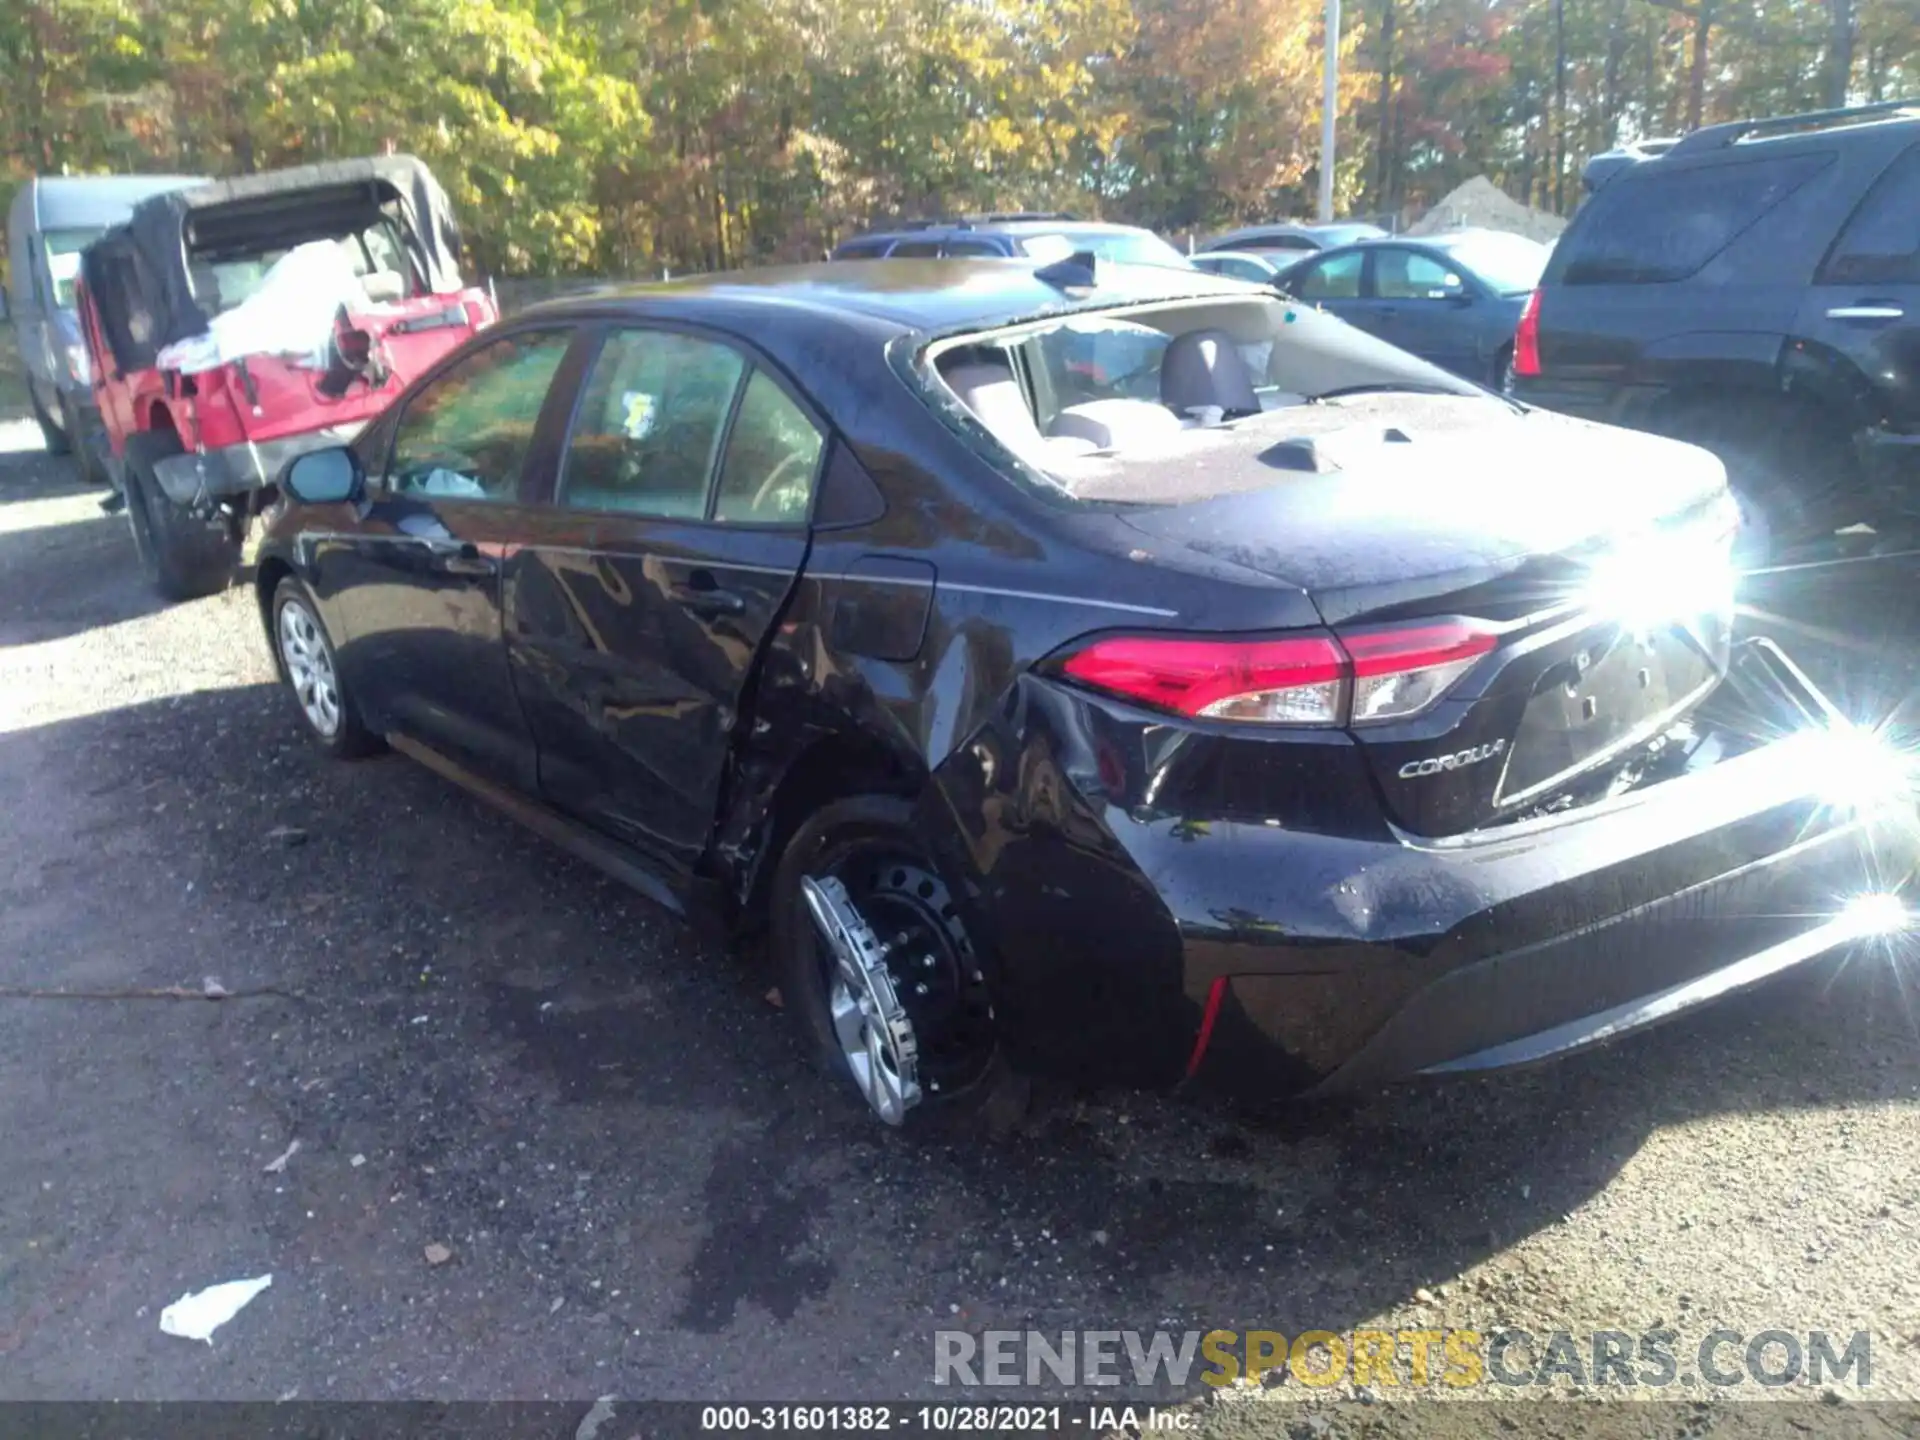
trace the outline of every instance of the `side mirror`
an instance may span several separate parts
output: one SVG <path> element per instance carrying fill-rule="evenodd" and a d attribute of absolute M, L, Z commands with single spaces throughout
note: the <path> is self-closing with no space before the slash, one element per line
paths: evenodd
<path fill-rule="evenodd" d="M 334 446 L 308 452 L 293 459 L 282 470 L 278 483 L 281 490 L 299 502 L 307 504 L 329 504 L 356 499 L 364 492 L 365 476 L 357 454 L 350 447 Z"/>

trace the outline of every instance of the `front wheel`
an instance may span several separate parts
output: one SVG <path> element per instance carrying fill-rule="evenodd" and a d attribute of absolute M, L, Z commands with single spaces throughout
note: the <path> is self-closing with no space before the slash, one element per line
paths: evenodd
<path fill-rule="evenodd" d="M 50 411 L 43 405 L 30 378 L 27 387 L 32 412 L 41 432 L 47 453 L 56 456 L 66 455 L 72 447 L 74 438 L 71 432 L 63 428 Z"/>
<path fill-rule="evenodd" d="M 857 1094 L 871 1113 L 886 1124 L 923 1126 L 933 1120 L 980 1122 L 991 1132 L 1011 1128 L 1024 1112 L 1029 1088 L 1008 1066 L 998 1041 L 986 957 L 979 952 L 953 889 L 917 835 L 912 806 L 896 797 L 862 796 L 830 804 L 803 823 L 779 860 L 772 886 L 771 942 L 785 1004 L 824 1074 Z"/>
<path fill-rule="evenodd" d="M 316 741 L 330 753 L 342 758 L 354 758 L 378 751 L 381 741 L 362 724 L 356 705 L 341 682 L 333 647 L 309 590 L 290 574 L 275 589 L 272 604 L 272 632 L 278 666 Z"/>
<path fill-rule="evenodd" d="M 234 575 L 241 548 L 236 527 L 218 518 L 201 518 L 169 498 L 156 475 L 157 462 L 183 452 L 172 434 L 145 433 L 128 438 L 125 455 L 125 506 L 135 545 L 148 581 L 168 600 L 188 600 L 223 591 Z"/>
<path fill-rule="evenodd" d="M 83 483 L 96 486 L 109 486 L 111 481 L 87 426 L 84 422 L 80 410 L 63 395 L 60 405 L 63 427 L 68 438 L 71 452 Z"/>

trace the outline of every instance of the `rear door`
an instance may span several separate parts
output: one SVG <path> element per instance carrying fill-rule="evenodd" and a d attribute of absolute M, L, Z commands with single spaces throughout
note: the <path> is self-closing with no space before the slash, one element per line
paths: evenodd
<path fill-rule="evenodd" d="M 1920 434 L 1920 145 L 1904 151 L 1879 178 L 1842 229 L 1807 294 L 1798 325 L 1798 335 L 1850 364 L 1853 380 L 1876 392 L 1896 430 Z"/>
<path fill-rule="evenodd" d="M 1487 371 L 1477 356 L 1477 325 L 1473 309 L 1477 287 L 1458 270 L 1431 252 L 1406 246 L 1380 245 L 1372 246 L 1372 296 L 1366 318 L 1359 322 L 1383 339 L 1448 370 L 1479 380 Z"/>
<path fill-rule="evenodd" d="M 538 756 L 539 788 L 551 803 L 678 868 L 690 868 L 707 843 L 736 725 L 759 651 L 786 600 L 808 552 L 808 518 L 827 430 L 792 388 L 743 347 L 723 337 L 673 328 L 609 327 L 585 375 L 542 523 L 506 564 L 509 655 Z"/>
<path fill-rule="evenodd" d="M 337 635 L 345 640 L 340 659 L 348 680 L 379 718 L 493 781 L 531 791 L 535 783 L 532 743 L 513 690 L 503 641 L 501 563 L 535 519 L 521 487 L 555 377 L 578 330 L 570 325 L 518 329 L 464 354 L 413 393 L 380 432 L 391 441 L 373 461 L 366 512 L 351 532 L 326 538 L 315 573 Z"/>

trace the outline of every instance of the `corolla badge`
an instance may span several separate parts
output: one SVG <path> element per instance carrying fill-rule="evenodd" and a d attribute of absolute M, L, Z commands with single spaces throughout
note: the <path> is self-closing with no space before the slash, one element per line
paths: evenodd
<path fill-rule="evenodd" d="M 1501 755 L 1507 750 L 1507 742 L 1503 739 L 1448 754 L 1410 762 L 1400 767 L 1397 773 L 1400 778 L 1411 779 L 1461 769 Z"/>

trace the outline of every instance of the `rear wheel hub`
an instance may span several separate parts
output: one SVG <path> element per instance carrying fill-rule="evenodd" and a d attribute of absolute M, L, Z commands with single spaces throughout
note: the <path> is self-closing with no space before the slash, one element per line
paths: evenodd
<path fill-rule="evenodd" d="M 927 866 L 915 860 L 875 856 L 864 863 L 843 867 L 839 875 L 803 878 L 803 894 L 820 941 L 829 1010 L 838 1046 L 863 1097 L 882 1120 L 897 1126 L 924 1095 L 945 1096 L 963 1090 L 984 1074 L 994 1052 L 992 1013 L 981 968 L 947 886 Z"/>

